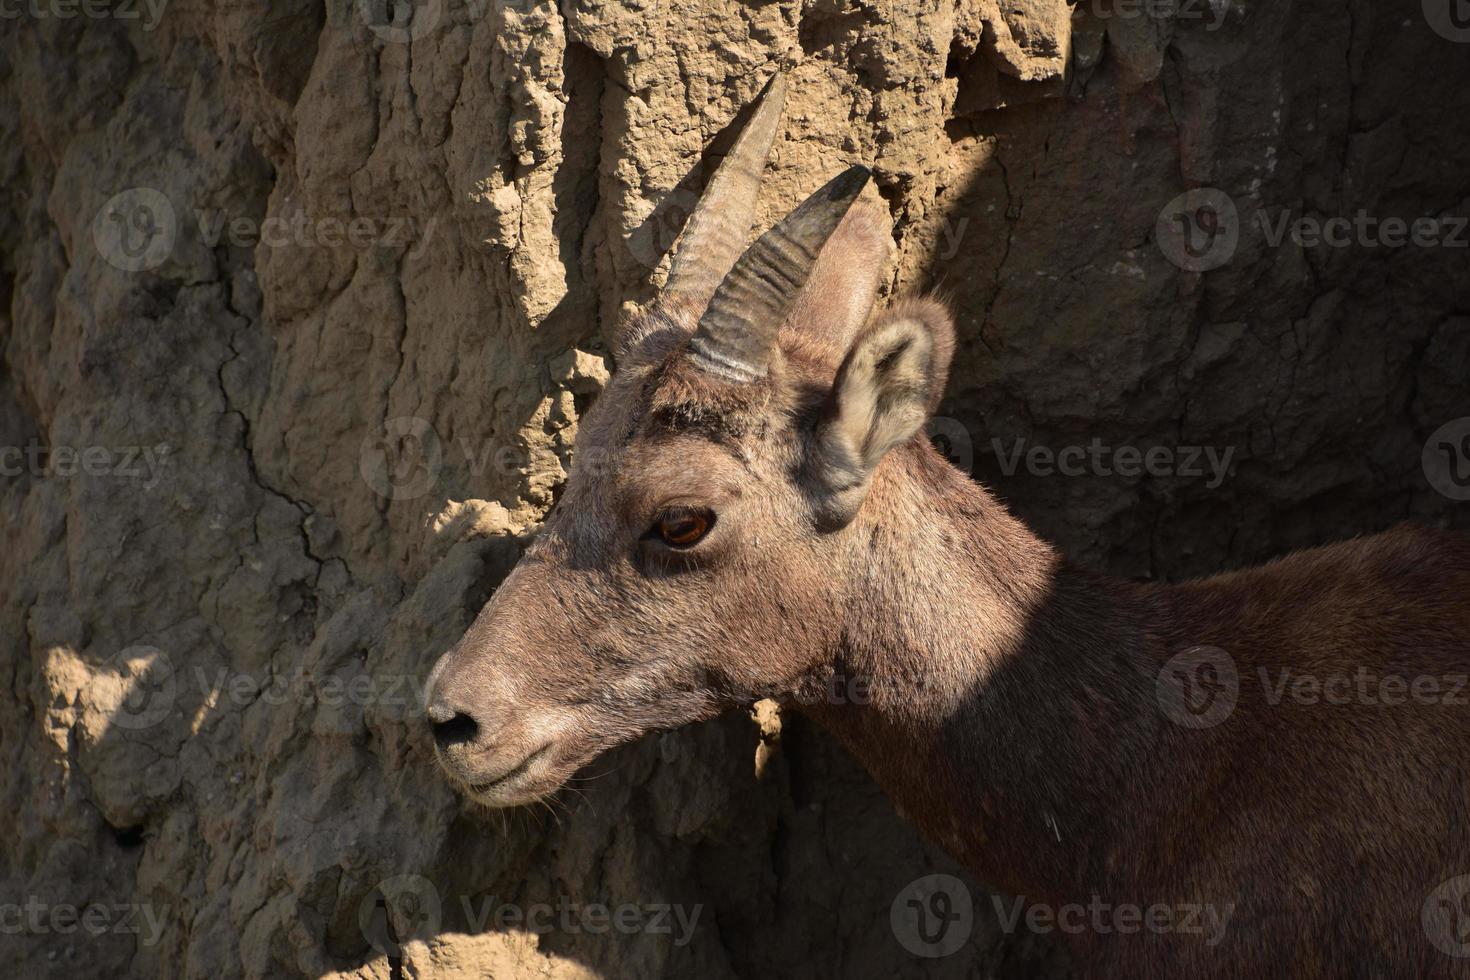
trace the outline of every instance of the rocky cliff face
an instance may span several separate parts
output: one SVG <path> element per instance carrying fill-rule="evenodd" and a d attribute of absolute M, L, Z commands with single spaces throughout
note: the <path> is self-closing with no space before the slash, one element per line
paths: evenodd
<path fill-rule="evenodd" d="M 953 862 L 909 830 L 862 771 L 799 717 L 732 718 L 616 751 L 551 809 L 492 815 L 466 808 L 437 778 L 418 713 L 418 684 L 505 573 L 562 482 L 580 416 L 606 377 L 605 330 L 656 291 L 662 258 L 740 110 L 777 65 L 790 70 L 791 98 L 760 206 L 768 222 L 848 162 L 871 162 L 895 227 L 889 293 L 938 288 L 958 312 L 961 348 L 936 436 L 1044 534 L 1086 563 L 1121 575 L 1181 578 L 1416 518 L 1470 527 L 1453 446 L 1470 435 L 1469 32 L 1434 3 L 1044 0 L 730 2 L 465 0 L 35 2 L 11 12 L 0 40 L 0 309 L 4 557 L 0 559 L 0 795 L 12 819 L 0 847 L 0 954 L 20 975 L 365 976 L 1061 976 L 1068 970 L 1054 936 L 1011 933 L 979 881 L 959 948 L 939 957 L 902 923 L 902 889 Z"/>

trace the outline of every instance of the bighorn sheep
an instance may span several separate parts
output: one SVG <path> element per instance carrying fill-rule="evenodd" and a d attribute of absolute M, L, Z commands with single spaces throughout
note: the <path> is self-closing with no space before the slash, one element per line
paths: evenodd
<path fill-rule="evenodd" d="M 617 373 L 583 423 L 566 490 L 536 539 L 461 640 L 434 668 L 428 710 L 442 767 L 473 799 L 498 807 L 548 795 L 598 753 L 648 732 L 709 718 L 765 694 L 797 701 L 863 762 L 904 812 L 986 881 L 1034 902 L 1201 906 L 1230 910 L 1224 938 L 1137 928 L 1076 936 L 1076 959 L 1089 976 L 1465 976 L 1469 970 L 1470 858 L 1470 690 L 1470 541 L 1415 526 L 1294 555 L 1255 569 L 1169 587 L 1110 580 L 1073 567 L 932 448 L 921 431 L 945 384 L 954 328 L 940 303 L 920 298 L 872 314 L 888 238 L 884 220 L 857 200 L 869 173 L 855 166 L 834 178 L 746 249 L 757 189 L 782 108 L 784 81 L 772 81 L 684 229 L 662 298 L 616 338 Z M 865 697 L 821 698 L 835 677 L 862 680 Z"/>

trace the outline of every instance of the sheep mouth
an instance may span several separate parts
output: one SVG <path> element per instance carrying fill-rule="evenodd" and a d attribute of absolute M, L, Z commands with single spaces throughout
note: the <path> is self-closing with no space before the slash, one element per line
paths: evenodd
<path fill-rule="evenodd" d="M 475 795 L 488 795 L 509 785 L 527 774 L 535 763 L 547 756 L 553 747 L 553 743 L 548 742 L 528 755 L 518 764 L 501 775 L 485 782 L 473 783 L 466 782 L 467 788 Z"/>

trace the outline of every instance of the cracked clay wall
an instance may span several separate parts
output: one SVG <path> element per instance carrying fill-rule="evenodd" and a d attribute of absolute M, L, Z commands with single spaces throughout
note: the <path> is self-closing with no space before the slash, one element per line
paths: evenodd
<path fill-rule="evenodd" d="M 651 297 L 710 148 L 777 65 L 790 71 L 792 94 L 759 208 L 767 223 L 848 162 L 870 162 L 895 226 L 888 292 L 938 288 L 958 313 L 960 350 L 936 436 L 1040 531 L 1086 564 L 1124 576 L 1187 577 L 1415 519 L 1470 528 L 1462 469 L 1439 449 L 1470 437 L 1470 236 L 1456 220 L 1470 213 L 1470 32 L 1416 0 L 1231 0 L 1150 4 L 1049 0 L 687 0 L 421 0 L 395 18 L 382 0 L 186 0 L 82 5 L 34 0 L 0 21 L 0 508 L 5 524 L 0 576 L 0 903 L 19 908 L 0 928 L 0 956 L 22 976 L 1065 977 L 1055 937 L 1006 934 L 980 881 L 966 940 L 944 956 L 921 956 L 893 909 L 901 888 L 953 862 L 910 830 L 862 771 L 799 716 L 735 717 L 625 747 L 594 767 L 554 809 L 497 816 L 464 807 L 435 774 L 414 688 L 514 562 L 524 534 L 555 499 L 580 416 L 606 377 L 605 334 L 618 316 Z M 542 927 L 483 911 L 600 904 L 678 911 L 673 929 Z M 1355 219 L 1345 239 L 1313 240 L 1281 223 Z M 1390 242 L 1388 219 L 1431 220 L 1437 240 Z M 54 912 L 98 910 L 87 927 Z M 1128 460 L 1162 446 L 1156 466 Z"/>

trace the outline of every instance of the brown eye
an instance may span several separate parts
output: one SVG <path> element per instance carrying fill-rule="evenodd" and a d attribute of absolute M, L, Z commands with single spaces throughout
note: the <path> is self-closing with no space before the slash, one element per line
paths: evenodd
<path fill-rule="evenodd" d="M 660 517 L 655 526 L 656 534 L 664 544 L 672 548 L 688 548 L 700 541 L 708 532 L 712 524 L 712 515 L 698 511 L 681 511 L 664 514 Z"/>

